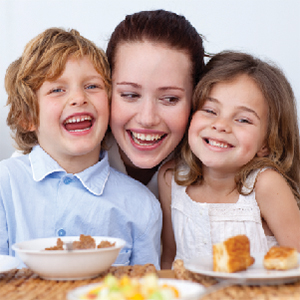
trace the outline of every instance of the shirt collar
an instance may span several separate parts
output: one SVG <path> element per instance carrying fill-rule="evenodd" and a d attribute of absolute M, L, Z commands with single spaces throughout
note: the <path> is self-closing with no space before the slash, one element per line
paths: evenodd
<path fill-rule="evenodd" d="M 94 165 L 86 169 L 79 173 L 69 175 L 76 177 L 87 190 L 91 193 L 95 195 L 100 195 L 102 194 L 109 176 L 110 171 L 110 167 L 108 161 L 108 157 L 107 152 L 102 150 L 100 154 L 100 161 Z M 38 145 L 34 146 L 29 156 L 30 161 L 33 175 L 33 179 L 38 182 L 43 180 L 48 176 L 54 173 L 61 173 L 67 175 L 68 173 L 49 155 Z"/>

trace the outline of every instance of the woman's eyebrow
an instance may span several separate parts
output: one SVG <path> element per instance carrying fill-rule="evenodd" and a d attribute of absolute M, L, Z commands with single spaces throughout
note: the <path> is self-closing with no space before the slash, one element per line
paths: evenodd
<path fill-rule="evenodd" d="M 123 81 L 124 82 L 117 82 L 116 85 L 127 85 L 131 86 L 135 88 L 141 88 L 141 85 L 140 85 L 136 83 Z"/>
<path fill-rule="evenodd" d="M 177 90 L 184 91 L 184 88 L 179 87 L 175 86 L 167 86 L 165 87 L 160 87 L 159 90 L 164 90 L 162 91 L 169 90 Z"/>

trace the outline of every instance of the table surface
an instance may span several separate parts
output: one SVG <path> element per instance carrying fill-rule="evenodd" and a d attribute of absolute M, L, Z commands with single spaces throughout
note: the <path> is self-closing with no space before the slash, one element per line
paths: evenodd
<path fill-rule="evenodd" d="M 15 269 L 0 275 L 0 300 L 37 300 L 41 299 L 46 300 L 65 300 L 68 292 L 73 289 L 79 286 L 100 282 L 109 272 L 118 277 L 126 274 L 131 277 L 141 277 L 148 273 L 156 272 L 160 278 L 175 278 L 183 280 L 191 280 L 202 284 L 207 287 L 216 284 L 216 279 L 191 272 L 185 269 L 183 263 L 174 264 L 173 270 L 165 270 L 157 271 L 153 265 L 117 267 L 110 267 L 107 271 L 92 279 L 73 281 L 59 281 L 45 280 L 41 278 L 28 269 Z M 233 286 L 225 288 L 202 298 L 206 300 L 221 299 L 243 299 L 252 299 L 269 300 L 274 299 L 278 300 L 283 299 L 285 300 L 300 299 L 300 280 L 294 283 L 272 286 Z"/>

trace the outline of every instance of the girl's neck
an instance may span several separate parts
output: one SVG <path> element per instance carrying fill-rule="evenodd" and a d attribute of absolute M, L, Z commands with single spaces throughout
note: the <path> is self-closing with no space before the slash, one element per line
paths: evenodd
<path fill-rule="evenodd" d="M 236 188 L 235 178 L 235 174 L 223 174 L 204 170 L 203 176 L 203 180 L 200 185 L 190 186 L 187 188 L 187 192 L 192 199 L 197 202 L 218 203 L 233 203 L 237 202 L 239 194 Z"/>

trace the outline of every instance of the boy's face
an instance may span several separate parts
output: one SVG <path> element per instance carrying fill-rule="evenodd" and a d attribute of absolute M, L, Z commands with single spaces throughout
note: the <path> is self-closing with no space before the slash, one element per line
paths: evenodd
<path fill-rule="evenodd" d="M 103 138 L 107 129 L 109 117 L 109 105 L 108 98 L 101 75 L 96 70 L 88 57 L 77 59 L 71 57 L 67 62 L 64 71 L 60 77 L 54 81 L 45 81 L 37 92 L 37 96 L 39 103 L 39 126 L 36 130 L 37 135 L 40 146 L 68 172 L 73 173 L 77 173 L 96 163 L 99 159 L 99 155 Z"/>

